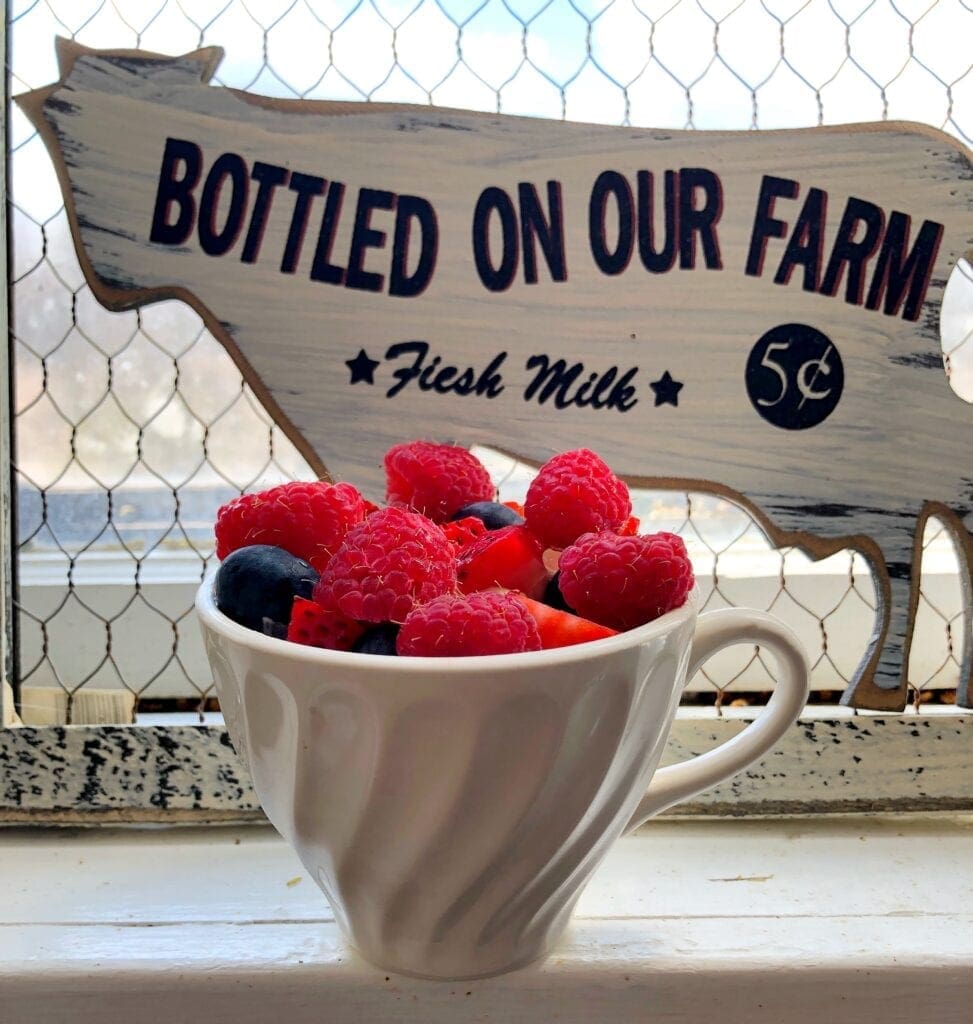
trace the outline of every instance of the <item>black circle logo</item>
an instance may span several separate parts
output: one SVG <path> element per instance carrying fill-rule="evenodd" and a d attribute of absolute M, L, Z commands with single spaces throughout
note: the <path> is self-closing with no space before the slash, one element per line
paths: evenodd
<path fill-rule="evenodd" d="M 756 410 L 765 420 L 782 429 L 801 430 L 816 426 L 829 416 L 837 405 L 843 389 L 844 375 L 842 359 L 832 341 L 819 330 L 804 324 L 782 324 L 766 332 L 753 347 L 747 362 L 745 379 L 748 395 Z"/>

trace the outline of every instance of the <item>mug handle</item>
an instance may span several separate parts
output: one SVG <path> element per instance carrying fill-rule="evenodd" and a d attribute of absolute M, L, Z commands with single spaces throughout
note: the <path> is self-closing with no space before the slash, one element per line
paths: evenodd
<path fill-rule="evenodd" d="M 769 649 L 777 660 L 778 678 L 772 696 L 762 713 L 743 731 L 714 749 L 686 761 L 657 770 L 645 795 L 626 826 L 626 832 L 636 828 L 653 815 L 730 777 L 769 751 L 797 719 L 807 700 L 810 668 L 803 646 L 791 629 L 769 614 L 749 609 L 725 609 L 702 614 L 699 618 L 690 656 L 686 678 L 687 682 L 711 656 L 729 646 L 741 643 L 759 644 Z"/>

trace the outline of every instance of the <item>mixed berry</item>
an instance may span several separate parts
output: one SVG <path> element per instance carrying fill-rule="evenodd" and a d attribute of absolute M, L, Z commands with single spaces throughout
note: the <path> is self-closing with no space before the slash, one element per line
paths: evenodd
<path fill-rule="evenodd" d="M 216 525 L 217 556 L 222 560 L 214 589 L 219 610 L 244 626 L 302 645 L 380 655 L 465 656 L 535 651 L 597 640 L 646 623 L 683 604 L 695 580 L 684 542 L 672 533 L 640 535 L 627 487 L 594 452 L 584 449 L 560 453 L 540 468 L 522 504 L 496 502 L 496 490 L 485 467 L 464 447 L 420 441 L 395 446 L 385 456 L 386 506 L 374 506 L 351 483 L 290 483 L 232 500 L 219 510 Z"/>

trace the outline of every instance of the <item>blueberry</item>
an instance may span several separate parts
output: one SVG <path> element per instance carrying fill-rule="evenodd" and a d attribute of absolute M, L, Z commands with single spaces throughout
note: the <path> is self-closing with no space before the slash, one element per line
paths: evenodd
<path fill-rule="evenodd" d="M 278 625 L 289 622 L 294 596 L 300 596 L 309 599 L 319 575 L 308 563 L 278 547 L 266 545 L 254 545 L 235 550 L 222 562 L 216 577 L 216 603 L 218 608 L 231 619 L 248 628 L 263 632 L 265 618 Z"/>
<path fill-rule="evenodd" d="M 383 623 L 366 630 L 352 646 L 352 652 L 390 656 L 397 656 L 396 641 L 400 626 L 393 623 Z"/>
<path fill-rule="evenodd" d="M 571 607 L 566 601 L 559 587 L 559 572 L 556 572 L 549 580 L 542 598 L 543 603 L 558 610 L 564 611 L 573 615 L 577 614 L 576 610 Z"/>
<path fill-rule="evenodd" d="M 469 504 L 455 513 L 452 517 L 453 521 L 468 517 L 475 517 L 481 520 L 488 530 L 496 530 L 507 526 L 524 524 L 525 520 L 512 509 L 498 502 L 481 501 Z"/>
<path fill-rule="evenodd" d="M 279 622 L 265 616 L 262 621 L 262 631 L 265 635 L 280 639 L 286 639 L 288 631 L 288 623 Z"/>

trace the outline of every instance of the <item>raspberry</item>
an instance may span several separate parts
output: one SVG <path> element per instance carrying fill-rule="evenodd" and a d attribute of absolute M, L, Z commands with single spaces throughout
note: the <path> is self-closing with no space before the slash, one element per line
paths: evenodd
<path fill-rule="evenodd" d="M 216 525 L 217 557 L 221 560 L 238 548 L 256 544 L 277 546 L 306 561 L 318 572 L 322 571 L 350 528 L 361 522 L 368 513 L 368 506 L 356 487 L 347 483 L 333 484 L 319 482 L 291 482 L 254 494 L 243 495 L 223 505 L 218 511 Z"/>
<path fill-rule="evenodd" d="M 525 516 L 528 528 L 549 548 L 565 548 L 583 534 L 617 529 L 625 523 L 631 512 L 631 500 L 627 487 L 593 451 L 580 449 L 555 456 L 542 466 L 528 490 L 525 502 Z"/>
<path fill-rule="evenodd" d="M 541 642 L 536 624 L 526 608 L 511 594 L 496 592 L 482 592 L 466 595 L 446 595 L 415 608 L 403 623 L 397 641 L 398 654 L 406 656 L 456 657 L 511 653 L 540 650 Z"/>
<path fill-rule="evenodd" d="M 387 483 L 387 499 L 390 504 L 406 506 L 438 523 L 446 522 L 457 511 L 470 503 L 493 500 L 495 489 L 487 471 L 475 456 L 463 447 L 420 441 L 393 446 L 386 454 L 384 460 Z"/>
<path fill-rule="evenodd" d="M 376 512 L 350 531 L 326 567 L 313 591 L 313 598 L 324 607 L 339 611 L 351 619 L 366 622 L 402 622 L 414 606 L 456 590 L 456 550 L 440 528 L 421 515 L 394 507 L 387 507 Z"/>
<path fill-rule="evenodd" d="M 665 540 L 673 546 L 673 550 L 685 558 L 688 558 L 688 552 L 684 540 L 677 534 L 665 531 L 661 531 L 654 534 L 654 538 L 658 540 Z"/>
<path fill-rule="evenodd" d="M 314 602 L 297 596 L 294 600 L 286 636 L 287 640 L 304 645 L 342 651 L 350 650 L 365 630 L 360 624 L 334 611 L 328 610 Z"/>
<path fill-rule="evenodd" d="M 482 520 L 474 516 L 468 516 L 443 524 L 442 528 L 445 535 L 454 545 L 459 550 L 469 547 L 472 543 L 487 532 L 487 527 Z"/>
<path fill-rule="evenodd" d="M 683 604 L 694 582 L 693 571 L 682 540 L 671 534 L 661 534 L 625 537 L 609 532 L 583 535 L 561 554 L 559 585 L 565 599 L 578 615 L 618 630 L 627 630 L 646 623 Z"/>

